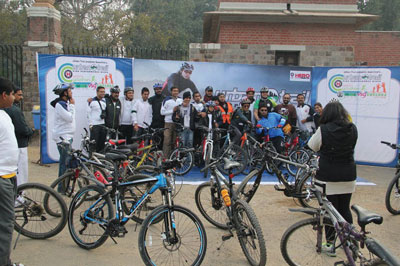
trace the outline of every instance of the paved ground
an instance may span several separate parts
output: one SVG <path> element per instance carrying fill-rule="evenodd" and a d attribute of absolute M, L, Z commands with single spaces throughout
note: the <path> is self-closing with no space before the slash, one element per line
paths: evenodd
<path fill-rule="evenodd" d="M 127 227 L 129 232 L 125 238 L 117 239 L 118 245 L 109 240 L 103 245 L 95 250 L 87 251 L 78 247 L 71 238 L 67 227 L 58 235 L 50 239 L 44 240 L 34 240 L 21 236 L 17 247 L 12 253 L 13 260 L 21 262 L 28 266 L 41 266 L 46 265 L 69 266 L 75 265 L 96 266 L 108 265 L 113 266 L 142 265 L 137 246 L 137 240 L 139 227 L 132 221 Z M 351 202 L 383 215 L 384 221 L 381 226 L 371 225 L 367 227 L 380 242 L 391 249 L 396 256 L 400 257 L 399 241 L 400 237 L 400 216 L 390 215 L 384 207 L 384 198 L 387 185 L 393 176 L 394 170 L 389 168 L 359 166 L 357 175 L 378 185 L 374 186 L 358 186 Z M 288 208 L 297 206 L 296 202 L 284 196 L 282 192 L 275 191 L 272 186 L 268 185 L 260 188 L 251 204 L 254 209 L 261 224 L 267 246 L 267 265 L 285 265 L 279 249 L 279 243 L 282 235 L 289 226 L 308 215 L 297 213 L 289 213 Z M 175 200 L 175 203 L 188 207 L 200 216 L 207 231 L 208 243 L 207 255 L 202 265 L 248 265 L 244 255 L 236 238 L 230 240 L 223 243 L 222 247 L 218 250 L 222 242 L 221 237 L 225 232 L 217 229 L 202 218 L 195 205 L 194 198 L 195 185 L 185 185 Z M 29 163 L 30 181 L 43 183 L 48 185 L 57 177 L 57 164 L 47 167 Z M 39 157 L 39 148 L 34 146 L 29 149 L 30 161 L 37 161 Z"/>

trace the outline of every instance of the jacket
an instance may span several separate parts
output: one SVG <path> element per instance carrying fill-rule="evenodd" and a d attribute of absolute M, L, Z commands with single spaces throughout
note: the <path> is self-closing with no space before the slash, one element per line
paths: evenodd
<path fill-rule="evenodd" d="M 170 92 L 172 87 L 176 87 L 179 88 L 180 95 L 187 89 L 191 90 L 191 94 L 192 94 L 199 91 L 198 90 L 196 86 L 193 82 L 193 81 L 189 79 L 185 79 L 180 72 L 176 72 L 178 73 L 172 73 L 168 78 L 166 82 L 163 87 L 163 91 L 162 93 L 167 96 L 170 96 L 171 94 Z"/>
<path fill-rule="evenodd" d="M 193 105 L 194 104 L 189 104 L 189 110 L 190 124 L 190 128 L 193 132 L 195 129 L 195 123 L 197 122 L 198 118 L 198 113 L 196 109 Z M 183 127 L 184 125 L 184 117 L 181 112 L 181 109 L 182 105 L 179 105 L 176 111 L 175 110 L 172 116 L 172 118 L 173 122 L 180 123 Z"/>
<path fill-rule="evenodd" d="M 296 106 L 297 122 L 297 126 L 300 130 L 310 132 L 312 132 L 312 117 L 314 113 L 314 111 L 312 107 L 309 105 L 305 104 L 301 106 Z M 301 120 L 305 120 L 303 119 L 309 119 L 310 121 L 303 124 L 301 121 Z M 311 117 L 311 120 L 308 118 Z"/>
<path fill-rule="evenodd" d="M 220 105 L 220 104 L 215 107 L 221 112 L 222 119 L 222 123 L 225 124 L 230 124 L 231 122 L 231 117 L 233 113 L 233 109 L 232 105 L 228 102 L 224 102 L 227 104 L 223 106 Z"/>
<path fill-rule="evenodd" d="M 62 142 L 61 136 L 65 140 L 71 140 L 75 132 L 75 106 L 69 103 L 62 100 L 58 100 L 54 105 L 55 109 L 54 121 L 53 132 L 53 140 L 57 143 Z"/>
<path fill-rule="evenodd" d="M 149 98 L 149 102 L 152 106 L 152 122 L 151 127 L 154 128 L 160 128 L 164 127 L 164 117 L 160 112 L 163 101 L 165 98 L 165 96 L 161 94 L 159 95 L 155 95 Z"/>
<path fill-rule="evenodd" d="M 125 97 L 121 99 L 120 98 L 121 106 L 120 125 L 133 125 L 133 108 L 136 101 L 134 100 L 131 101 L 127 100 Z"/>
<path fill-rule="evenodd" d="M 285 137 L 281 128 L 274 128 L 272 127 L 277 127 L 278 125 L 282 126 L 285 124 L 286 120 L 280 115 L 276 113 L 272 112 L 270 114 L 269 112 L 267 118 L 263 117 L 259 120 L 257 125 L 261 125 L 263 127 L 267 128 L 271 128 L 268 133 L 265 129 L 259 128 L 256 129 L 256 134 L 261 134 L 265 136 L 269 133 L 270 138 L 279 137 Z"/>
<path fill-rule="evenodd" d="M 106 107 L 106 102 L 104 98 L 100 100 L 99 101 L 97 97 L 94 97 L 90 103 L 88 105 L 87 110 L 87 114 L 90 126 L 95 125 L 104 125 L 104 118 L 100 117 L 103 110 L 105 113 Z"/>
<path fill-rule="evenodd" d="M 249 111 L 245 113 L 243 111 L 241 108 L 239 108 L 234 111 L 232 118 L 231 125 L 236 127 L 237 128 L 241 131 L 245 130 L 244 129 L 244 126 L 249 124 L 248 122 L 252 123 L 251 122 L 252 113 Z"/>
<path fill-rule="evenodd" d="M 114 103 L 109 95 L 105 97 L 106 101 L 106 112 L 105 123 L 106 127 L 114 129 L 118 129 L 119 125 L 120 118 L 121 112 L 121 103 L 119 99 Z"/>
<path fill-rule="evenodd" d="M 24 148 L 28 146 L 29 138 L 33 135 L 33 131 L 27 124 L 23 113 L 19 106 L 15 102 L 11 107 L 3 109 L 10 117 L 14 126 L 15 130 L 15 135 L 17 139 L 18 144 L 18 148 Z"/>
<path fill-rule="evenodd" d="M 212 128 L 215 128 L 215 123 L 217 123 L 219 127 L 222 123 L 222 117 L 219 110 L 215 110 L 212 112 L 206 111 L 206 109 L 205 109 L 202 111 L 206 113 L 206 116 L 200 118 L 199 123 L 202 126 L 209 127 L 209 115 L 211 114 L 212 124 Z"/>
<path fill-rule="evenodd" d="M 334 182 L 352 181 L 356 180 L 356 167 L 354 159 L 354 149 L 357 141 L 358 135 L 357 129 L 355 125 L 351 123 L 349 124 L 342 124 L 335 122 L 332 122 L 320 125 L 320 129 L 315 133 L 321 132 L 321 141 L 319 165 L 319 169 L 316 176 L 318 180 Z"/>
<path fill-rule="evenodd" d="M 143 99 L 139 99 L 135 101 L 135 104 L 133 108 L 133 125 L 137 124 L 141 128 L 145 128 L 149 127 L 146 125 L 151 125 L 152 119 L 152 107 L 148 101 L 143 101 Z"/>
<path fill-rule="evenodd" d="M 166 123 L 170 123 L 174 122 L 172 120 L 173 109 L 177 106 L 179 105 L 184 101 L 180 98 L 177 98 L 175 99 L 171 96 L 167 96 L 164 100 L 160 111 L 161 115 L 164 115 L 165 117 L 165 121 Z"/>

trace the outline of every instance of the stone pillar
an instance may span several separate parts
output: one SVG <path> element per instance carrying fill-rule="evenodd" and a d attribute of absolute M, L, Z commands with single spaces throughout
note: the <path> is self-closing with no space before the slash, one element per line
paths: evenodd
<path fill-rule="evenodd" d="M 36 59 L 36 53 L 55 54 L 62 53 L 61 28 L 60 20 L 61 18 L 60 12 L 53 6 L 55 0 L 36 0 L 32 7 L 27 9 L 27 25 L 28 31 L 27 40 L 24 44 L 23 51 L 23 82 L 22 86 L 24 90 L 24 109 L 25 115 L 28 121 L 32 122 L 32 116 L 30 113 L 34 104 L 39 105 L 39 96 Z"/>

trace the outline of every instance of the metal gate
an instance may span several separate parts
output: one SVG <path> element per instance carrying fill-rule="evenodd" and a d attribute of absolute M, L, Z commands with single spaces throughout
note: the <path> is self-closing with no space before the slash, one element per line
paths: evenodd
<path fill-rule="evenodd" d="M 12 81 L 17 87 L 22 88 L 22 78 L 23 68 L 22 64 L 23 60 L 22 55 L 22 45 L 0 45 L 0 76 L 8 79 Z"/>

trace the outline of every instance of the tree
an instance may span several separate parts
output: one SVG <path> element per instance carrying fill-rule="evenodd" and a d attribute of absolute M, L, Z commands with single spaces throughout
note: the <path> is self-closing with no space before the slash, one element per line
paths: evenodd
<path fill-rule="evenodd" d="M 396 0 L 367 0 L 369 1 L 362 0 L 358 0 L 358 6 L 361 13 L 379 15 L 380 17 L 378 20 L 372 23 L 368 24 L 363 27 L 363 30 L 389 31 L 396 31 L 400 30 L 400 1 Z"/>

